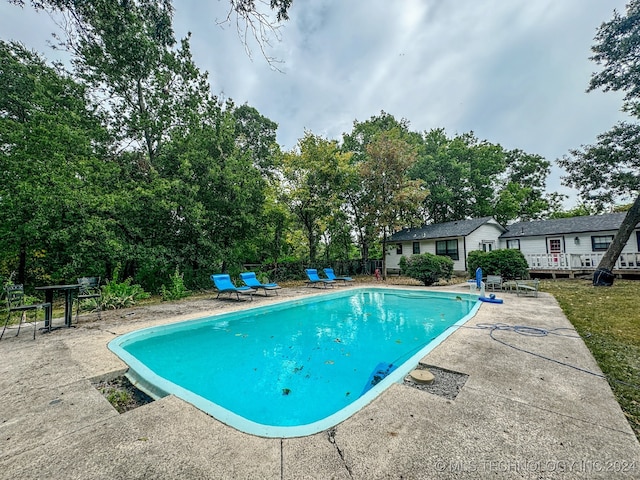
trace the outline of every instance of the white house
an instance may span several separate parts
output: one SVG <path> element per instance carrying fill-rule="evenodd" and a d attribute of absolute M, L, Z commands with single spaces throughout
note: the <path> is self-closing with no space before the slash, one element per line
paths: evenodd
<path fill-rule="evenodd" d="M 420 228 L 404 229 L 393 234 L 389 239 L 389 244 L 393 246 L 387 253 L 387 268 L 391 270 L 399 269 L 399 261 L 403 255 L 408 257 L 413 254 L 428 253 L 449 256 L 454 262 L 454 272 L 464 272 L 467 268 L 466 260 L 469 252 L 473 250 L 479 250 L 490 251 L 499 247 L 499 236 L 507 230 L 492 217 L 484 217 L 476 219 L 463 220 L 425 226 Z"/>
<path fill-rule="evenodd" d="M 613 239 L 627 213 L 618 213 L 516 223 L 507 227 L 507 231 L 500 236 L 501 248 L 516 248 L 521 250 L 528 262 L 531 271 L 578 271 L 595 269 Z M 614 270 L 627 270 L 640 269 L 640 223 L 625 245 Z"/>
<path fill-rule="evenodd" d="M 398 264 L 401 256 L 427 252 L 451 257 L 454 261 L 454 270 L 459 273 L 467 270 L 466 258 L 469 252 L 475 250 L 490 251 L 497 248 L 508 248 L 519 249 L 527 259 L 531 273 L 549 273 L 553 275 L 564 273 L 570 276 L 594 270 L 611 243 L 626 214 L 625 212 L 609 214 L 536 221 L 520 222 L 504 227 L 491 217 L 435 224 L 415 229 L 404 229 L 392 235 L 388 243 L 396 245 L 387 254 L 387 266 L 391 269 L 399 268 Z M 613 272 L 640 273 L 640 223 L 625 246 Z"/>

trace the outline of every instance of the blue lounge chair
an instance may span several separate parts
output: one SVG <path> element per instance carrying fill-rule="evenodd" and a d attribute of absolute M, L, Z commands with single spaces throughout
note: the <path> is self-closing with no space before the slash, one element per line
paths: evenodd
<path fill-rule="evenodd" d="M 239 294 L 249 294 L 252 301 L 253 299 L 251 295 L 257 291 L 247 286 L 241 287 L 236 287 L 232 282 L 228 274 L 215 274 L 210 277 L 218 291 L 217 299 L 221 293 L 229 293 L 229 296 L 234 293 L 236 294 L 238 302 L 240 299 Z"/>
<path fill-rule="evenodd" d="M 240 274 L 241 279 L 245 285 L 256 290 L 260 289 L 264 289 L 265 296 L 268 296 L 268 291 L 272 290 L 277 294 L 277 290 L 281 288 L 277 283 L 270 283 L 264 284 L 259 281 L 256 276 L 255 272 L 245 272 Z"/>
<path fill-rule="evenodd" d="M 345 284 L 348 282 L 354 282 L 353 278 L 346 276 L 336 276 L 332 268 L 323 268 L 324 272 L 328 279 L 336 281 L 341 281 Z"/>
<path fill-rule="evenodd" d="M 325 279 L 319 277 L 316 269 L 304 269 L 309 281 L 306 282 L 307 286 L 314 285 L 322 284 L 325 288 L 329 285 L 333 286 L 335 284 L 335 280 Z"/>

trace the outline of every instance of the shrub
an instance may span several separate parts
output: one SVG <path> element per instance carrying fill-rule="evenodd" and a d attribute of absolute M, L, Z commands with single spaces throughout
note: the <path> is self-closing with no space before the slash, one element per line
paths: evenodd
<path fill-rule="evenodd" d="M 467 258 L 467 263 L 468 273 L 471 278 L 475 278 L 475 273 L 478 267 L 483 268 L 483 273 L 487 273 L 486 270 L 488 263 L 486 258 L 488 253 L 481 250 L 475 250 L 469 252 Z M 493 275 L 493 273 L 489 273 L 489 274 Z"/>
<path fill-rule="evenodd" d="M 108 281 L 102 288 L 102 296 L 100 300 L 100 306 L 101 310 L 126 308 L 134 305 L 139 300 L 149 298 L 150 294 L 144 291 L 140 285 L 137 284 L 131 285 L 132 279 L 128 278 L 122 282 L 118 282 L 115 278 L 117 278 L 118 270 L 114 271 L 114 280 Z"/>
<path fill-rule="evenodd" d="M 186 288 L 184 284 L 183 274 L 179 273 L 179 269 L 176 265 L 176 269 L 173 275 L 170 276 L 171 284 L 169 289 L 163 284 L 160 289 L 160 293 L 163 301 L 178 300 L 189 296 L 189 292 Z"/>
<path fill-rule="evenodd" d="M 475 277 L 475 272 L 478 267 L 481 267 L 484 275 L 500 275 L 506 280 L 518 278 L 528 278 L 529 274 L 529 269 L 528 264 L 524 256 L 520 250 L 512 249 L 499 249 L 490 252 L 476 251 L 470 252 L 467 259 L 468 272 L 471 277 Z"/>
<path fill-rule="evenodd" d="M 401 257 L 399 265 L 402 274 L 420 281 L 426 286 L 432 285 L 441 279 L 450 279 L 453 274 L 453 268 L 454 262 L 449 257 L 443 256 L 439 256 L 428 253 L 413 255 L 409 258 Z"/>

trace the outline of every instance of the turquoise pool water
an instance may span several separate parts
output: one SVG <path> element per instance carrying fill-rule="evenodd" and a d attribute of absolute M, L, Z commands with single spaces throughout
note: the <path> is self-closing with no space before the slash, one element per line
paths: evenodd
<path fill-rule="evenodd" d="M 268 437 L 287 437 L 307 435 L 333 426 L 357 411 L 395 382 L 400 381 L 416 365 L 417 361 L 453 331 L 450 327 L 464 322 L 477 311 L 477 296 L 394 289 L 369 288 L 348 290 L 133 332 L 111 341 L 108 347 L 129 365 L 130 379 L 157 398 L 171 393 L 189 402 L 225 423 L 245 432 Z"/>

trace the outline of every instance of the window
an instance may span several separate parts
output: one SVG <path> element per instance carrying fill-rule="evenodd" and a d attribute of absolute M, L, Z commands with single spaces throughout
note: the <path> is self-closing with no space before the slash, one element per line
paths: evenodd
<path fill-rule="evenodd" d="M 518 239 L 514 239 L 510 240 L 507 240 L 507 245 L 506 243 L 507 249 L 515 249 L 520 250 L 520 240 Z"/>
<path fill-rule="evenodd" d="M 458 239 L 448 240 L 436 241 L 436 255 L 449 256 L 453 260 L 459 260 L 458 247 Z"/>
<path fill-rule="evenodd" d="M 548 252 L 553 254 L 562 253 L 562 242 L 560 238 L 550 238 L 552 239 L 548 239 Z"/>
<path fill-rule="evenodd" d="M 418 242 L 413 242 L 413 254 L 420 254 L 420 243 Z"/>
<path fill-rule="evenodd" d="M 613 240 L 614 236 L 612 235 L 606 235 L 602 236 L 591 236 L 592 247 L 592 251 L 606 251 Z"/>
<path fill-rule="evenodd" d="M 398 255 L 402 255 L 402 244 L 398 243 L 396 247 L 396 254 Z"/>
<path fill-rule="evenodd" d="M 482 243 L 482 250 L 485 252 L 490 252 L 493 250 L 493 246 L 495 242 L 491 240 L 484 240 L 480 243 Z"/>

